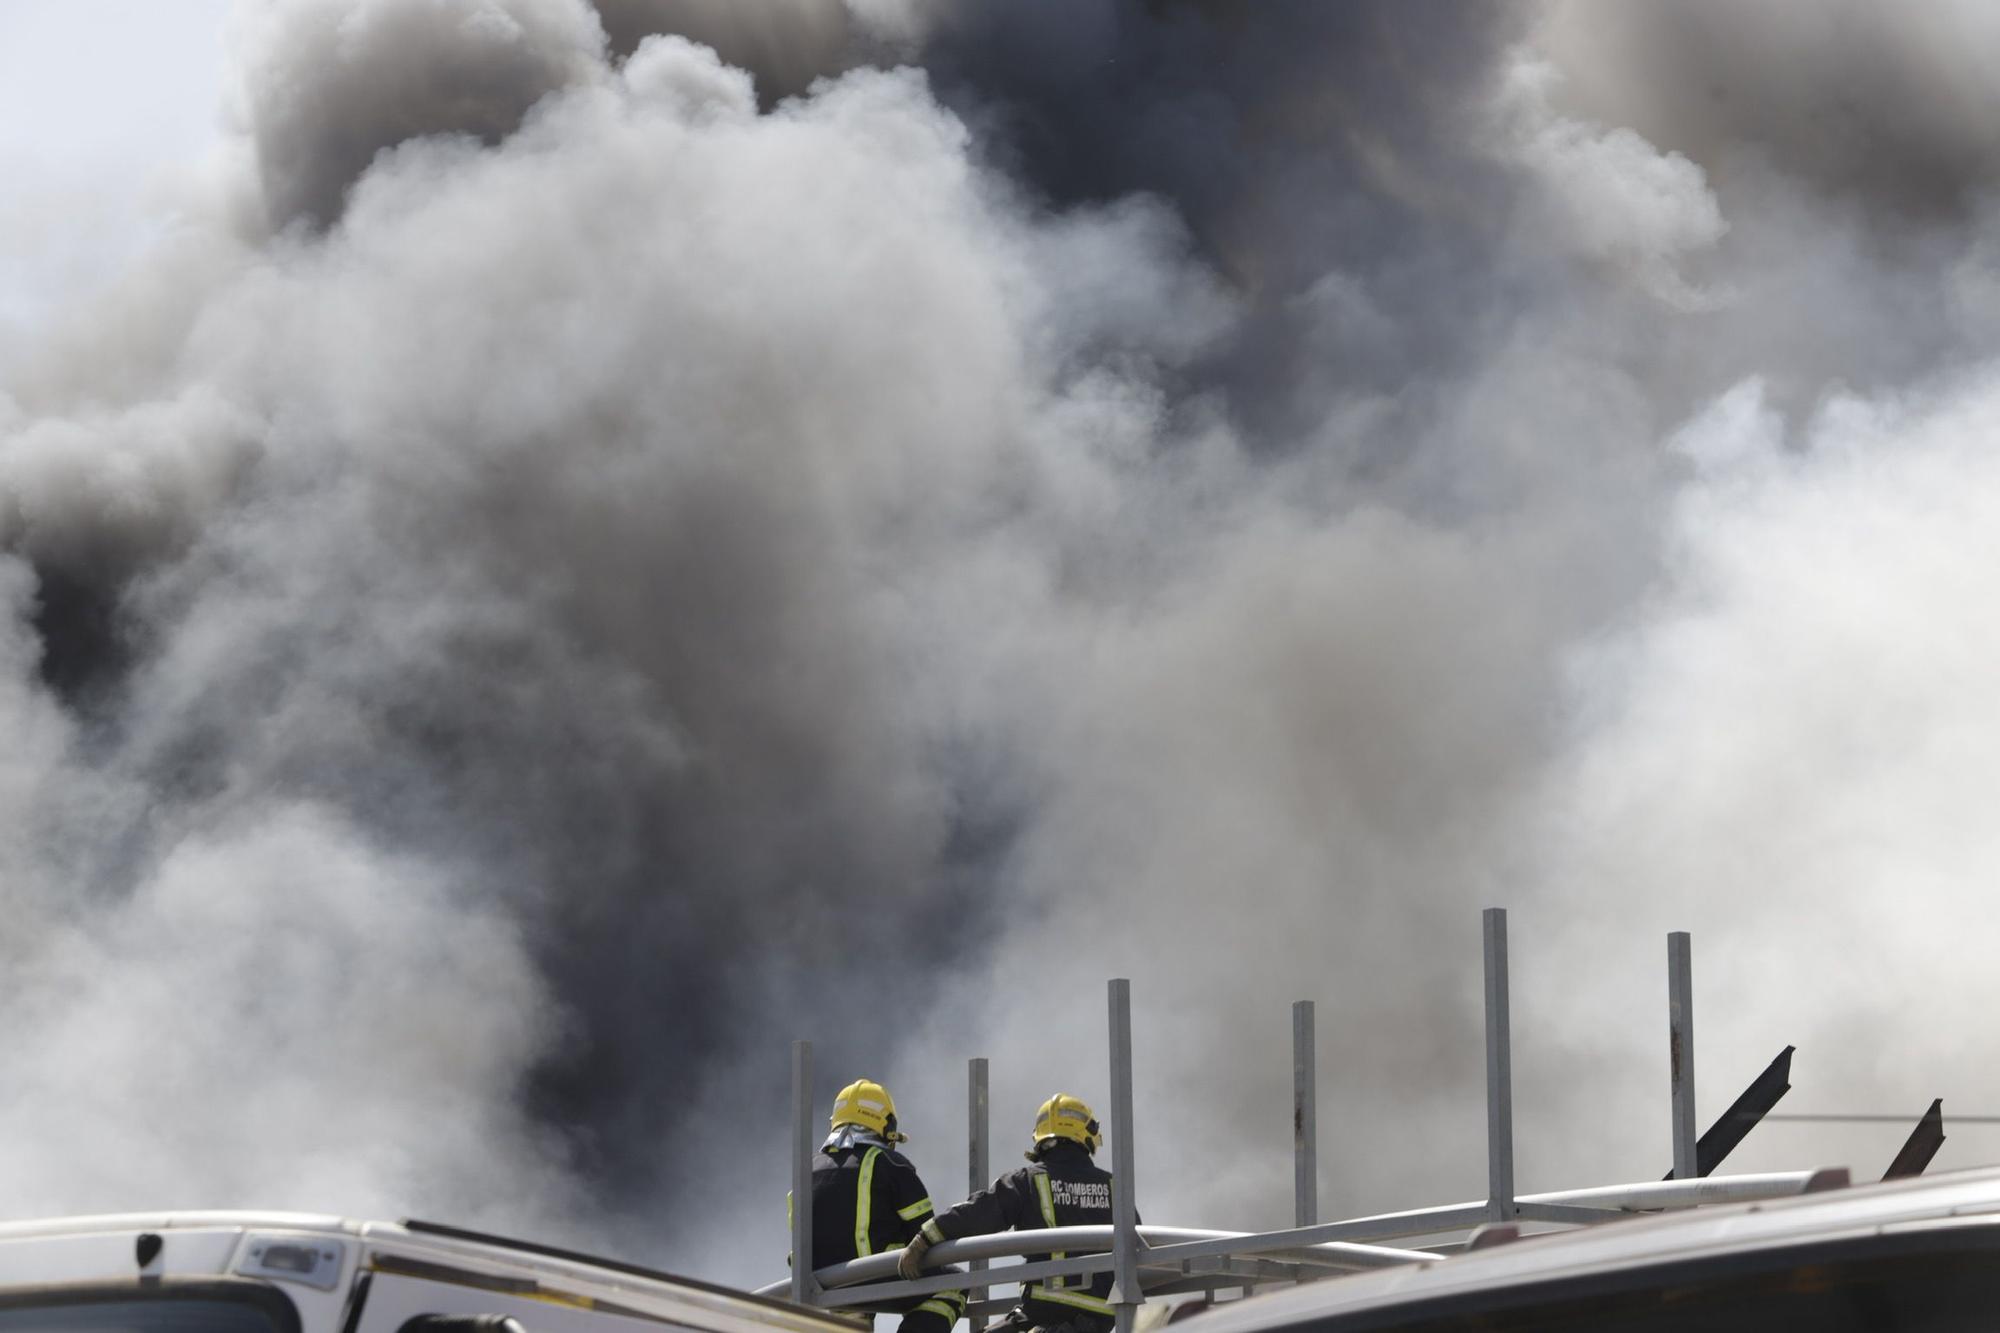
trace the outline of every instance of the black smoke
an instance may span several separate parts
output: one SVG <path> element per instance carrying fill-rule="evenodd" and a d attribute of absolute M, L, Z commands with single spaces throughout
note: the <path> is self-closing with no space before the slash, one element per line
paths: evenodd
<path fill-rule="evenodd" d="M 245 22 L 248 165 L 174 238 L 21 370 L 0 401 L 0 719 L 20 741 L 0 769 L 12 933 L 0 988 L 32 1086 L 0 1141 L 52 1145 L 8 1167 L 22 1209 L 254 1203 L 435 1214 L 577 1235 L 656 1259 L 650 1237 L 733 1279 L 777 1274 L 787 1039 L 813 1038 L 827 1087 L 861 1073 L 894 1080 L 942 1195 L 964 1054 L 994 1055 L 999 1122 L 1060 1086 L 1100 1096 L 1102 978 L 1139 985 L 1147 1198 L 1219 1222 L 1267 1220 L 1283 1176 L 1283 1002 L 1319 997 L 1343 1138 L 1324 1154 L 1338 1207 L 1409 1205 L 1477 1182 L 1477 906 L 1537 907 L 1602 1002 L 1571 1004 L 1560 961 L 1523 952 L 1521 1068 L 1639 1125 L 1652 1102 L 1624 940 L 1690 924 L 1746 934 L 1828 898 L 1827 947 L 1870 919 L 1869 876 L 1918 861 L 1952 902 L 1984 847 L 1929 775 L 1977 790 L 1981 665 L 1981 584 L 1948 556 L 1981 531 L 1986 374 L 1999 332 L 1981 93 L 1917 97 L 1931 27 L 1881 55 L 1835 43 L 1868 138 L 1827 127 L 1824 85 L 1802 73 L 1759 84 L 1744 52 L 1807 44 L 1806 19 L 1550 6 L 1001 2 L 736 6 L 656 0 L 283 0 Z M 1824 1012 L 1761 998 L 1747 947 L 1714 973 L 1756 1050 L 1862 1021 L 1869 999 L 1790 970 Z M 1524 1178 L 1658 1169 L 1639 1130 L 1566 1155 L 1524 1146 Z M 1574 1106 L 1523 1094 L 1524 1140 L 1579 1143 Z M 170 1008 L 215 1016 L 173 1047 L 145 1041 L 121 1016 Z M 1243 1148 L 1228 1180 L 1170 1170 L 1215 1134 Z M 164 1087 L 152 1141 L 118 1128 Z"/>

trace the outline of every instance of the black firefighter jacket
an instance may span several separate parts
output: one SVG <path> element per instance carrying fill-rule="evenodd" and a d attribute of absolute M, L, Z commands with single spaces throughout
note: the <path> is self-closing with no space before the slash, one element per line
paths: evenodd
<path fill-rule="evenodd" d="M 823 1149 L 816 1160 L 812 1178 L 812 1232 L 813 1265 L 814 1269 L 903 1247 L 933 1213 L 931 1199 L 911 1161 L 896 1150 L 862 1142 L 843 1148 Z"/>
<path fill-rule="evenodd" d="M 923 1228 L 934 1242 L 1015 1229 L 1025 1230 L 1074 1225 L 1110 1225 L 1113 1219 L 1111 1173 L 1097 1166 L 1083 1146 L 1058 1139 L 1034 1163 L 998 1178 L 990 1188 L 933 1217 Z M 1092 1330 L 1111 1327 L 1113 1311 L 1107 1300 L 1112 1278 L 1108 1273 L 1054 1277 L 1023 1289 L 1023 1310 L 1037 1326 L 1067 1325 Z M 1059 1253 L 1027 1255 L 1026 1262 L 1067 1257 Z"/>

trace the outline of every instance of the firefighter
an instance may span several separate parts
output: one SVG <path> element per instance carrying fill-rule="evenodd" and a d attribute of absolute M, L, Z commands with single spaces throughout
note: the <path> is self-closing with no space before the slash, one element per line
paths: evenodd
<path fill-rule="evenodd" d="M 1103 1141 L 1099 1125 L 1090 1109 L 1080 1098 L 1060 1093 L 1040 1105 L 1033 1132 L 1033 1147 L 1025 1154 L 1030 1165 L 999 1177 L 992 1186 L 927 1221 L 899 1261 L 899 1274 L 907 1279 L 917 1277 L 929 1246 L 948 1240 L 1011 1229 L 1028 1230 L 1075 1225 L 1109 1225 L 1112 1221 L 1112 1174 L 1096 1165 L 1091 1156 Z M 1076 1333 L 1108 1333 L 1115 1321 L 1109 1300 L 1110 1272 L 1050 1278 L 1024 1287 L 1022 1304 L 1010 1318 L 1015 1324 Z M 1064 1258 L 1065 1254 L 1028 1254 L 1027 1263 Z"/>
<path fill-rule="evenodd" d="M 894 1102 L 886 1087 L 864 1078 L 843 1088 L 835 1099 L 828 1138 L 823 1143 L 812 1174 L 812 1245 L 814 1270 L 901 1247 L 916 1237 L 933 1212 L 929 1195 L 912 1163 L 892 1145 L 908 1141 L 898 1130 Z M 947 1333 L 964 1312 L 964 1293 L 947 1291 L 898 1303 L 891 1310 L 903 1312 L 902 1333 Z"/>

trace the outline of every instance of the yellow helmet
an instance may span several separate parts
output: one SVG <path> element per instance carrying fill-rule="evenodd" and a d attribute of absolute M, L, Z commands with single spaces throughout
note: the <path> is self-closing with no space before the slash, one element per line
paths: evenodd
<path fill-rule="evenodd" d="M 889 1091 L 879 1083 L 866 1079 L 860 1079 L 844 1087 L 836 1097 L 830 1122 L 831 1128 L 837 1129 L 845 1125 L 857 1125 L 883 1137 L 888 1142 L 906 1142 L 908 1137 L 898 1133 L 895 1105 Z"/>
<path fill-rule="evenodd" d="M 1066 1139 L 1080 1144 L 1093 1154 L 1103 1141 L 1100 1126 L 1088 1105 L 1079 1098 L 1065 1093 L 1058 1093 L 1043 1103 L 1038 1111 L 1033 1136 L 1035 1148 L 1028 1155 L 1032 1161 L 1049 1140 Z"/>

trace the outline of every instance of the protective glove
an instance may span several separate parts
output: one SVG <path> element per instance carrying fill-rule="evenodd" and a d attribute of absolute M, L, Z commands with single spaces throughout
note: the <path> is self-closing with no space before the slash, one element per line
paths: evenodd
<path fill-rule="evenodd" d="M 896 1267 L 899 1277 L 905 1280 L 913 1280 L 920 1276 L 925 1255 L 933 1243 L 925 1233 L 919 1231 L 906 1245 Z"/>

